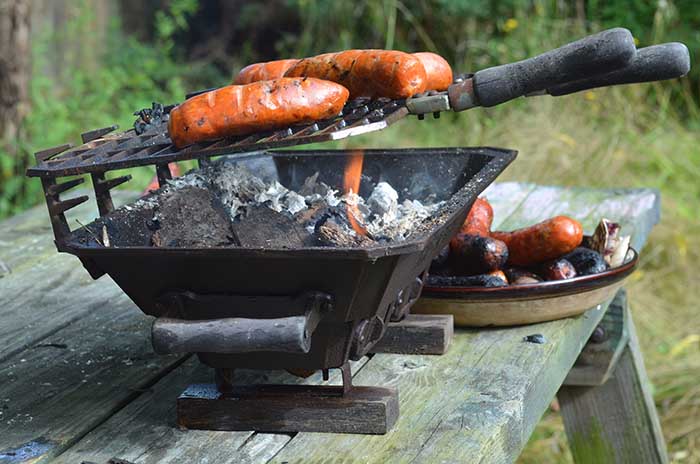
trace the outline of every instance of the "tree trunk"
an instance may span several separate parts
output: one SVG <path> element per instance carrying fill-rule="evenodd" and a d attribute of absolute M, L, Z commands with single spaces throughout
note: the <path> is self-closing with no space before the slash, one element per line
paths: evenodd
<path fill-rule="evenodd" d="M 2 143 L 10 153 L 16 153 L 16 142 L 20 134 L 22 120 L 28 112 L 29 103 L 28 88 L 30 73 L 30 0 L 0 0 L 0 139 Z"/>

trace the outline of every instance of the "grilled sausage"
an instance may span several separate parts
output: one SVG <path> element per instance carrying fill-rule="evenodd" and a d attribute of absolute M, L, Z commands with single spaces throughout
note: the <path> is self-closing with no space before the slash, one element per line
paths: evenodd
<path fill-rule="evenodd" d="M 529 266 L 559 257 L 575 249 L 582 242 L 583 232 L 581 224 L 577 221 L 565 216 L 557 216 L 532 226 L 511 232 L 492 232 L 491 237 L 502 241 L 507 245 L 509 254 L 509 264 L 517 266 Z"/>
<path fill-rule="evenodd" d="M 280 128 L 295 124 L 310 122 L 335 116 L 340 112 L 348 98 L 348 90 L 342 86 L 335 83 L 311 78 L 282 78 L 276 80 L 262 81 L 240 86 L 234 85 L 225 87 L 193 97 L 171 110 L 168 128 L 172 142 L 178 148 L 195 142 Z"/>
<path fill-rule="evenodd" d="M 446 90 L 453 83 L 453 72 L 448 62 L 442 57 L 434 53 L 426 52 L 419 52 L 412 55 L 420 60 L 426 72 L 427 79 L 426 90 L 436 90 L 441 91 Z"/>
<path fill-rule="evenodd" d="M 384 97 L 395 99 L 406 98 L 418 93 L 425 91 L 427 82 L 426 72 L 420 60 L 410 54 L 398 51 L 384 50 L 349 50 L 335 53 L 329 53 L 303 59 L 290 68 L 284 75 L 288 77 L 311 77 L 328 80 L 344 85 L 350 92 L 350 98 L 365 97 L 373 98 Z"/>
<path fill-rule="evenodd" d="M 511 285 L 522 285 L 533 284 L 538 283 L 544 281 L 540 276 L 529 271 L 524 269 L 515 267 L 511 267 L 506 269 L 505 271 L 508 281 Z"/>
<path fill-rule="evenodd" d="M 476 199 L 469 212 L 467 217 L 460 230 L 461 233 L 471 235 L 481 236 L 485 237 L 489 236 L 491 225 L 493 221 L 493 210 L 490 204 L 486 198 L 481 197 Z"/>
<path fill-rule="evenodd" d="M 548 281 L 571 279 L 577 275 L 576 269 L 572 263 L 566 259 L 562 258 L 558 258 L 544 263 L 540 266 L 541 270 L 540 274 Z"/>
<path fill-rule="evenodd" d="M 268 80 L 277 79 L 283 77 L 287 70 L 297 63 L 299 59 L 284 59 L 282 60 L 278 60 L 251 64 L 243 68 L 235 78 L 232 84 L 240 85 L 247 84 L 263 80 Z"/>
<path fill-rule="evenodd" d="M 497 270 L 486 274 L 501 279 L 504 283 L 508 284 L 508 280 L 506 274 L 501 270 Z"/>
<path fill-rule="evenodd" d="M 601 254 L 596 251 L 587 248 L 579 247 L 564 257 L 567 260 L 575 267 L 578 275 L 589 275 L 599 273 L 604 271 L 608 268 L 607 264 Z"/>
<path fill-rule="evenodd" d="M 430 286 L 443 287 L 455 286 L 459 287 L 463 286 L 468 287 L 503 287 L 508 285 L 501 278 L 487 274 L 480 274 L 482 275 L 468 276 L 439 276 L 429 275 L 427 281 L 426 285 Z"/>
<path fill-rule="evenodd" d="M 504 243 L 491 237 L 458 233 L 450 242 L 450 267 L 457 275 L 469 275 L 482 274 L 501 269 L 508 259 L 508 249 Z"/>

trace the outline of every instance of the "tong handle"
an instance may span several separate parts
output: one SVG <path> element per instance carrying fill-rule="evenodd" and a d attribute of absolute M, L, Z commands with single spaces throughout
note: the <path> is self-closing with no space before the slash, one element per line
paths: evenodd
<path fill-rule="evenodd" d="M 614 28 L 584 38 L 538 56 L 514 63 L 492 67 L 477 72 L 473 79 L 473 91 L 478 106 L 491 107 L 535 91 L 551 88 L 555 85 L 609 72 L 625 66 L 635 54 L 636 50 L 633 38 L 629 30 L 622 28 Z M 457 111 L 464 109 L 453 104 L 453 108 Z"/>
<path fill-rule="evenodd" d="M 559 96 L 599 87 L 636 83 L 656 81 L 681 77 L 688 73 L 690 69 L 690 55 L 687 47 L 681 43 L 674 42 L 642 48 L 638 50 L 635 57 L 623 68 L 601 75 L 562 84 L 547 88 L 547 93 L 553 96 Z"/>

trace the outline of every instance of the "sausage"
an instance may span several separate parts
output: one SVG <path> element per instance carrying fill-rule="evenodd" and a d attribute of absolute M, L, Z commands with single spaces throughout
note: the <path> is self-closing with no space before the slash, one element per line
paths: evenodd
<path fill-rule="evenodd" d="M 540 276 L 529 271 L 524 269 L 515 267 L 511 267 L 506 269 L 505 271 L 508 281 L 511 285 L 522 285 L 533 284 L 538 283 L 544 281 Z"/>
<path fill-rule="evenodd" d="M 504 283 L 508 284 L 508 280 L 506 274 L 501 270 L 497 270 L 486 274 L 501 279 Z"/>
<path fill-rule="evenodd" d="M 333 81 L 346 87 L 350 92 L 350 98 L 365 97 L 374 98 L 383 97 L 395 99 L 406 98 L 425 91 L 427 82 L 426 72 L 420 60 L 410 54 L 398 51 L 384 50 L 348 50 L 335 53 L 329 53 L 303 59 L 290 68 L 285 74 L 286 77 L 311 77 Z"/>
<path fill-rule="evenodd" d="M 576 276 L 577 274 L 576 270 L 572 263 L 566 259 L 562 258 L 558 258 L 544 263 L 541 266 L 541 274 L 546 281 L 563 280 L 570 279 Z"/>
<path fill-rule="evenodd" d="M 458 233 L 450 242 L 450 267 L 457 275 L 467 275 L 482 274 L 501 269 L 508 259 L 508 250 L 504 242 L 490 237 Z"/>
<path fill-rule="evenodd" d="M 453 73 L 449 64 L 444 58 L 437 54 L 428 52 L 417 52 L 412 55 L 420 60 L 426 72 L 427 79 L 426 90 L 432 90 L 445 91 L 453 82 Z"/>
<path fill-rule="evenodd" d="M 348 98 L 348 90 L 342 86 L 335 83 L 311 78 L 283 78 L 275 80 L 262 81 L 244 85 L 232 85 L 199 95 L 189 99 L 171 110 L 168 128 L 172 142 L 178 148 L 200 141 L 245 134 L 285 127 L 293 124 L 306 123 L 335 116 L 340 112 Z"/>
<path fill-rule="evenodd" d="M 467 217 L 460 230 L 461 233 L 486 237 L 490 236 L 490 230 L 494 215 L 492 207 L 486 198 L 480 198 L 482 197 L 476 199 L 469 212 Z"/>
<path fill-rule="evenodd" d="M 251 64 L 243 68 L 235 78 L 232 84 L 240 85 L 247 84 L 263 80 L 270 80 L 284 77 L 285 72 L 298 62 L 298 59 L 285 59 L 279 60 Z"/>
<path fill-rule="evenodd" d="M 447 287 L 452 286 L 463 287 L 504 287 L 508 285 L 501 278 L 487 274 L 480 274 L 482 275 L 466 276 L 439 276 L 429 275 L 425 285 L 439 287 Z"/>
<path fill-rule="evenodd" d="M 608 267 L 602 255 L 596 251 L 587 248 L 579 247 L 563 257 L 575 267 L 577 274 L 581 276 L 599 273 L 605 271 Z"/>
<path fill-rule="evenodd" d="M 433 274 L 440 274 L 442 275 L 449 274 L 449 254 L 450 250 L 449 245 L 442 248 L 437 256 L 433 258 L 430 265 L 429 272 Z"/>
<path fill-rule="evenodd" d="M 532 226 L 511 232 L 492 232 L 491 237 L 502 241 L 507 245 L 509 253 L 509 264 L 517 266 L 529 266 L 559 257 L 575 249 L 582 242 L 583 232 L 581 224 L 577 221 L 565 216 L 557 216 Z"/>

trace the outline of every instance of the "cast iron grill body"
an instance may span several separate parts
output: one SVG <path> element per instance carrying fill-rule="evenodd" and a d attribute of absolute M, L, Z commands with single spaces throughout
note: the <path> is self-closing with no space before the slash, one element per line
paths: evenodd
<path fill-rule="evenodd" d="M 59 251 L 75 254 L 95 279 L 106 272 L 145 314 L 191 320 L 230 318 L 270 319 L 304 314 L 298 299 L 309 292 L 330 295 L 333 309 L 323 314 L 312 336 L 309 353 L 269 351 L 230 353 L 198 352 L 199 357 L 205 364 L 218 368 L 294 369 L 324 369 L 340 367 L 349 359 L 356 359 L 367 353 L 380 337 L 388 320 L 404 315 L 420 293 L 422 276 L 432 260 L 458 230 L 474 200 L 515 157 L 515 152 L 496 148 L 434 148 L 427 149 L 365 150 L 360 193 L 364 198 L 379 181 L 388 181 L 399 193 L 400 199 L 445 200 L 447 204 L 439 210 L 437 220 L 420 225 L 407 240 L 359 248 L 327 247 L 305 247 L 292 249 L 227 247 L 217 248 L 102 247 L 82 244 L 70 230 L 64 214 L 66 210 L 84 201 L 83 197 L 66 200 L 58 198 L 62 192 L 79 184 L 80 178 L 58 183 L 56 177 L 91 174 L 100 215 L 105 216 L 113 209 L 109 189 L 128 180 L 128 176 L 107 179 L 106 171 L 125 167 L 123 163 L 100 164 L 69 161 L 73 167 L 47 169 L 46 152 L 37 156 L 41 163 L 28 174 L 41 176 Z M 239 163 L 267 162 L 274 170 L 281 184 L 297 191 L 309 175 L 319 172 L 319 180 L 341 191 L 343 171 L 349 157 L 359 150 L 318 150 L 261 152 L 239 154 L 229 157 Z M 74 151 L 85 153 L 111 142 L 99 137 Z M 211 155 L 211 151 L 189 150 L 187 157 L 201 160 Z M 157 166 L 161 183 L 168 178 Z"/>

